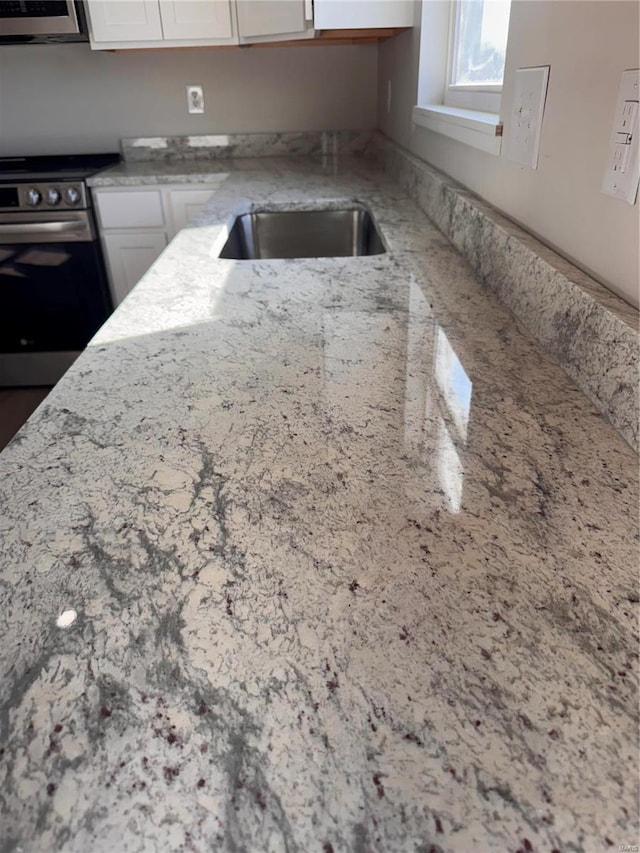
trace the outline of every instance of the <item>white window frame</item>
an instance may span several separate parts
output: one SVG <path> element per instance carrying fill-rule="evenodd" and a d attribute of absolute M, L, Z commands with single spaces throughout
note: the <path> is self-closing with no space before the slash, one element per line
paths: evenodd
<path fill-rule="evenodd" d="M 452 85 L 451 81 L 454 56 L 458 0 L 450 0 L 448 15 L 437 15 L 428 0 L 422 0 L 422 15 L 420 62 L 418 93 L 419 103 L 413 109 L 413 124 L 452 138 L 490 154 L 497 155 L 501 154 L 502 130 L 500 115 L 502 84 L 462 85 Z M 436 46 L 438 42 L 446 45 L 446 56 L 439 55 Z"/>
<path fill-rule="evenodd" d="M 444 98 L 444 104 L 449 106 L 499 114 L 503 84 L 452 84 L 454 62 L 456 50 L 457 24 L 460 0 L 451 0 L 450 9 L 446 74 L 446 84 Z"/>

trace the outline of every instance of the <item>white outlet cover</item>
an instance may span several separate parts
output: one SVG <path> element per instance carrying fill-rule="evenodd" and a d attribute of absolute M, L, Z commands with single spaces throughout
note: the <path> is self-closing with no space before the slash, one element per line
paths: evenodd
<path fill-rule="evenodd" d="M 204 114 L 204 102 L 203 87 L 199 85 L 187 85 L 186 88 L 187 94 L 188 112 L 191 114 Z"/>
<path fill-rule="evenodd" d="M 550 66 L 517 69 L 515 76 L 515 88 L 509 128 L 506 144 L 506 158 L 537 170 L 541 132 L 549 78 Z"/>

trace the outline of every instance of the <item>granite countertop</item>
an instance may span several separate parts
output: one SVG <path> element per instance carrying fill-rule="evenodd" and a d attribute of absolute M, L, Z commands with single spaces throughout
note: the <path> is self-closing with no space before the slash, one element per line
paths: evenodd
<path fill-rule="evenodd" d="M 245 156 L 220 158 L 203 156 L 180 159 L 137 161 L 122 161 L 87 178 L 86 183 L 91 188 L 119 187 L 187 183 L 218 183 L 227 181 L 231 174 L 237 176 L 241 173 L 248 173 L 250 181 L 256 173 L 268 171 L 272 179 L 277 181 L 294 174 L 306 174 L 311 166 L 314 172 L 319 169 L 325 175 L 342 175 L 346 163 L 356 165 L 362 162 L 362 157 L 344 156 L 339 159 L 334 155 L 327 154 L 314 157 L 300 155 L 252 157 Z M 367 156 L 364 161 L 373 167 L 373 161 Z M 296 197 L 301 197 L 298 189 Z"/>
<path fill-rule="evenodd" d="M 227 175 L 196 226 L 180 233 L 0 457 L 2 568 L 0 576 L 0 850 L 5 851 L 403 851 L 597 851 L 638 842 L 637 456 L 495 298 L 481 289 L 456 251 L 390 180 L 362 159 L 336 163 L 275 159 L 224 165 Z M 388 243 L 388 254 L 359 259 L 235 262 L 216 258 L 231 212 L 262 204 L 334 202 L 354 198 L 369 204 Z"/>
<path fill-rule="evenodd" d="M 183 160 L 165 163 L 154 161 L 122 162 L 87 178 L 86 182 L 89 187 L 95 188 L 183 183 L 201 183 L 211 179 L 216 181 L 226 178 L 230 166 L 236 171 L 242 168 L 243 162 L 241 158 L 232 162 L 207 158 Z M 252 157 L 251 163 L 256 163 Z"/>

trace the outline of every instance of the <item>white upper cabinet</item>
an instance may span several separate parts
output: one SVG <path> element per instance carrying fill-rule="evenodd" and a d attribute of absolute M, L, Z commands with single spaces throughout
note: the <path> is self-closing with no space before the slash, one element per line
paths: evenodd
<path fill-rule="evenodd" d="M 406 27 L 412 27 L 414 23 L 414 0 L 314 0 L 314 25 L 316 29 L 368 29 Z"/>
<path fill-rule="evenodd" d="M 372 29 L 406 27 L 413 26 L 414 0 L 314 0 L 313 7 L 310 0 L 86 0 L 92 49 L 97 50 L 247 44 L 268 41 L 284 41 L 313 38 L 316 30 Z"/>
<path fill-rule="evenodd" d="M 146 47 L 161 47 L 237 43 L 233 25 L 232 0 L 87 0 L 91 48 L 96 49 L 108 49 Z"/>
<path fill-rule="evenodd" d="M 163 36 L 158 0 L 120 0 L 114 3 L 110 0 L 90 0 L 89 9 L 91 36 L 91 42 L 117 42 L 161 40 Z"/>
<path fill-rule="evenodd" d="M 305 0 L 249 0 L 238 0 L 237 4 L 238 24 L 239 35 L 241 39 L 256 37 L 288 35 L 294 35 L 306 32 L 305 8 Z"/>
<path fill-rule="evenodd" d="M 231 16 L 230 0 L 184 0 L 160 0 L 160 10 L 164 39 L 229 39 L 233 36 Z"/>

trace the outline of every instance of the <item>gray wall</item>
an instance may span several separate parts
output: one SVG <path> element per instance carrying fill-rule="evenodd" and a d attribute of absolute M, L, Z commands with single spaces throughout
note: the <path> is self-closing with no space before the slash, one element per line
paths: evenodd
<path fill-rule="evenodd" d="M 80 153 L 116 149 L 121 136 L 341 129 L 366 130 L 376 127 L 377 45 L 239 49 L 201 48 L 112 53 L 92 52 L 86 44 L 0 46 L 0 154 Z M 188 83 L 204 85 L 206 111 L 204 116 L 187 115 L 185 87 Z"/>
<path fill-rule="evenodd" d="M 435 133 L 412 125 L 411 113 L 417 97 L 421 37 L 417 29 L 381 44 L 379 68 L 379 125 L 387 135 L 477 193 L 633 304 L 638 305 L 638 246 L 639 208 L 600 193 L 621 73 L 640 66 L 638 3 L 606 0 L 517 0 L 512 6 L 501 114 L 508 134 L 516 68 L 550 64 L 551 72 L 537 171 L 478 150 Z M 387 81 L 391 80 L 393 94 L 391 113 L 386 110 Z M 434 11 L 436 4 L 431 0 L 425 5 L 425 17 Z"/>

